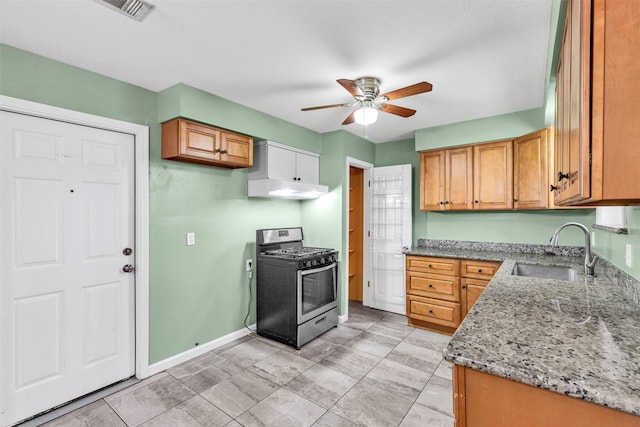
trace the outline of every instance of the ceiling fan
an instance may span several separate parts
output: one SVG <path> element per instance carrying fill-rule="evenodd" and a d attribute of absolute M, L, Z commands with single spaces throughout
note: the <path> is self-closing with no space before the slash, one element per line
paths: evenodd
<path fill-rule="evenodd" d="M 409 117 L 415 114 L 416 110 L 389 104 L 387 102 L 393 100 L 418 94 L 431 91 L 433 86 L 427 82 L 421 82 L 406 87 L 382 94 L 379 93 L 380 79 L 373 77 L 361 77 L 355 80 L 343 79 L 338 79 L 337 82 L 347 90 L 354 98 L 355 102 L 303 108 L 300 111 L 307 111 L 330 108 L 341 107 L 358 107 L 343 121 L 342 125 L 347 125 L 355 122 L 366 125 L 374 122 L 377 118 L 378 111 L 380 111 L 404 117 Z"/>

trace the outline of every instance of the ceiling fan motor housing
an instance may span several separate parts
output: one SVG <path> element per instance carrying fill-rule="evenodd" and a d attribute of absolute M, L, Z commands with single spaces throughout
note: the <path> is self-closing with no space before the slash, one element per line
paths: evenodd
<path fill-rule="evenodd" d="M 372 102 L 378 95 L 379 91 L 380 79 L 373 77 L 361 77 L 355 80 L 357 85 L 361 90 L 364 96 L 357 100 Z"/>

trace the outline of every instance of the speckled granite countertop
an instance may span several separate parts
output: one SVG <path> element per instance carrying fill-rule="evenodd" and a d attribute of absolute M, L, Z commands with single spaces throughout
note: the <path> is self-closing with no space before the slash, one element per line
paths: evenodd
<path fill-rule="evenodd" d="M 491 248 L 507 250 L 484 250 L 480 248 L 440 247 L 415 247 L 404 253 L 416 255 L 504 261 L 502 265 L 472 310 L 459 327 L 444 351 L 444 358 L 453 363 L 634 414 L 640 416 L 640 311 L 637 281 L 603 260 L 598 261 L 595 279 L 583 275 L 583 256 L 553 256 L 536 253 L 515 252 L 512 248 Z M 572 266 L 579 274 L 579 283 L 510 275 L 516 262 L 535 264 Z"/>

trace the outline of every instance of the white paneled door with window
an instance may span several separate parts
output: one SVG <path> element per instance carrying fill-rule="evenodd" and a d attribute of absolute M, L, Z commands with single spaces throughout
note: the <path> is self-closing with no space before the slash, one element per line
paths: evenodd
<path fill-rule="evenodd" d="M 402 165 L 373 168 L 371 187 L 371 207 L 370 222 L 371 244 L 371 285 L 364 288 L 364 304 L 379 309 L 405 315 L 405 265 L 403 248 L 411 246 L 412 233 L 411 198 L 411 165 Z"/>
<path fill-rule="evenodd" d="M 134 374 L 134 276 L 132 272 L 134 256 L 134 139 L 131 135 L 2 111 L 0 115 L 0 169 L 1 177 L 0 200 L 1 278 L 0 301 L 1 316 L 0 329 L 1 408 L 3 423 L 11 424 L 125 378 Z"/>

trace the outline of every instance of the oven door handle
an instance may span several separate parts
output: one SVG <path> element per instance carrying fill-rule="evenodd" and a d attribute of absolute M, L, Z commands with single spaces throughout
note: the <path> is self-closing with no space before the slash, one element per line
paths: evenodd
<path fill-rule="evenodd" d="M 335 268 L 337 265 L 336 261 L 326 266 L 318 268 L 306 270 L 299 270 L 299 274 L 303 276 L 305 275 L 312 274 L 324 271 Z"/>

